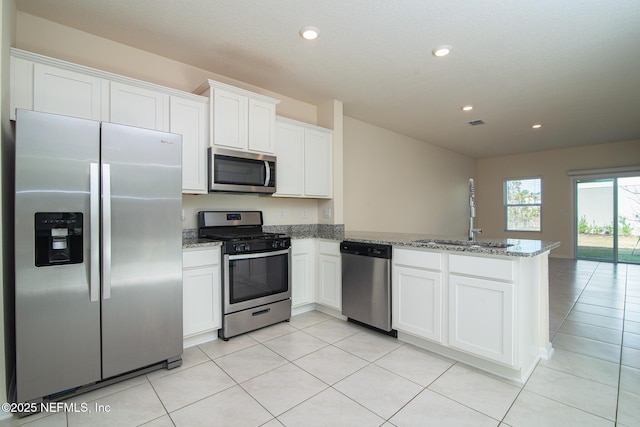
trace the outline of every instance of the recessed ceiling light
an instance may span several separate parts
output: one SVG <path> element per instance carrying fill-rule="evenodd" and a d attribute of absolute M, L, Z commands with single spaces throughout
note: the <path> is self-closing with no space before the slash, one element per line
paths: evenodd
<path fill-rule="evenodd" d="M 313 40 L 317 38 L 319 34 L 319 30 L 317 27 L 311 26 L 306 26 L 300 29 L 300 35 L 305 39 L 309 40 Z"/>
<path fill-rule="evenodd" d="M 436 48 L 432 51 L 432 54 L 437 57 L 442 57 L 448 55 L 451 51 L 452 47 L 448 45 L 444 45 Z"/>
<path fill-rule="evenodd" d="M 535 124 L 531 126 L 533 129 L 538 129 L 542 127 L 542 124 Z"/>
<path fill-rule="evenodd" d="M 473 106 L 471 105 L 465 105 L 467 106 L 463 106 L 462 109 L 464 111 L 469 111 L 473 110 Z"/>

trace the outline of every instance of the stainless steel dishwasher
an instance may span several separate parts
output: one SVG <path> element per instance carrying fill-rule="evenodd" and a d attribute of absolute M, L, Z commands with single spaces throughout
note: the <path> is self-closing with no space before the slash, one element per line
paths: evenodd
<path fill-rule="evenodd" d="M 341 242 L 342 271 L 342 314 L 352 321 L 375 328 L 389 335 L 396 337 L 397 333 L 391 326 L 391 267 L 392 249 L 389 245 L 345 241 Z"/>

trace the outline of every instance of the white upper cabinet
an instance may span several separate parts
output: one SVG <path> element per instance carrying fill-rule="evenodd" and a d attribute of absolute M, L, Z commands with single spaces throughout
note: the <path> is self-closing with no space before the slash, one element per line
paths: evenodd
<path fill-rule="evenodd" d="M 195 91 L 203 95 L 209 95 L 211 104 L 210 113 L 210 145 L 224 147 L 244 151 L 273 154 L 275 150 L 275 110 L 279 100 L 212 80 L 208 80 Z"/>
<path fill-rule="evenodd" d="M 149 129 L 172 132 L 183 135 L 183 193 L 207 194 L 206 181 L 206 150 L 208 138 L 209 121 L 207 115 L 209 98 L 129 78 L 56 59 L 11 48 L 10 105 L 10 119 L 15 120 L 15 108 L 53 113 L 101 121 L 106 121 Z"/>
<path fill-rule="evenodd" d="M 295 196 L 302 197 L 304 193 L 304 128 L 298 125 L 281 121 L 279 117 L 276 124 L 276 157 L 277 161 L 276 178 L 277 195 L 282 196 Z"/>
<path fill-rule="evenodd" d="M 110 87 L 110 115 L 109 122 L 149 129 L 164 131 L 169 131 L 169 95 L 159 91 L 116 82 L 111 82 Z"/>
<path fill-rule="evenodd" d="M 208 137 L 208 100 L 204 98 L 197 100 L 172 95 L 170 99 L 170 113 L 169 132 L 182 134 L 182 156 L 183 160 L 182 177 L 182 187 L 184 193 L 207 194 L 207 170 L 206 153 Z"/>
<path fill-rule="evenodd" d="M 272 103 L 249 98 L 248 103 L 248 147 L 249 151 L 263 152 L 271 154 L 275 153 L 275 119 L 276 105 Z"/>
<path fill-rule="evenodd" d="M 247 149 L 247 143 L 248 101 L 248 97 L 220 89 L 212 90 L 212 108 L 213 122 L 211 127 L 213 136 L 213 144 L 230 148 L 241 150 Z"/>
<path fill-rule="evenodd" d="M 305 142 L 304 181 L 305 195 L 309 197 L 328 198 L 332 197 L 332 142 L 331 133 L 312 129 L 305 129 Z"/>
<path fill-rule="evenodd" d="M 108 86 L 108 82 L 100 78 L 69 70 L 54 67 L 46 64 L 36 63 L 21 58 L 11 57 L 11 111 L 10 118 L 15 120 L 15 109 L 19 108 L 96 120 L 102 120 L 103 96 L 103 89 Z"/>
<path fill-rule="evenodd" d="M 326 129 L 277 116 L 276 125 L 277 189 L 276 196 L 319 198 L 332 198 L 332 130 Z"/>

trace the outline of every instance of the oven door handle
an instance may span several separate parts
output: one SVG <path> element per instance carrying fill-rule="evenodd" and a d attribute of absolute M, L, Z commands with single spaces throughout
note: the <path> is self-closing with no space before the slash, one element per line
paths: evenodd
<path fill-rule="evenodd" d="M 227 255 L 229 260 L 236 260 L 249 259 L 262 258 L 283 255 L 287 255 L 290 253 L 290 249 L 285 249 L 287 250 L 282 250 L 269 252 L 265 252 L 245 254 L 225 255 L 225 259 Z"/>

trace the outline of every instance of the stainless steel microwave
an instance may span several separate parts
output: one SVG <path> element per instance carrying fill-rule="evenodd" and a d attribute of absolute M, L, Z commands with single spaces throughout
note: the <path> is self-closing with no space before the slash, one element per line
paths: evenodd
<path fill-rule="evenodd" d="M 209 147 L 208 152 L 208 187 L 209 192 L 257 193 L 270 194 L 276 192 L 276 157 L 264 154 L 243 152 L 215 147 Z"/>

